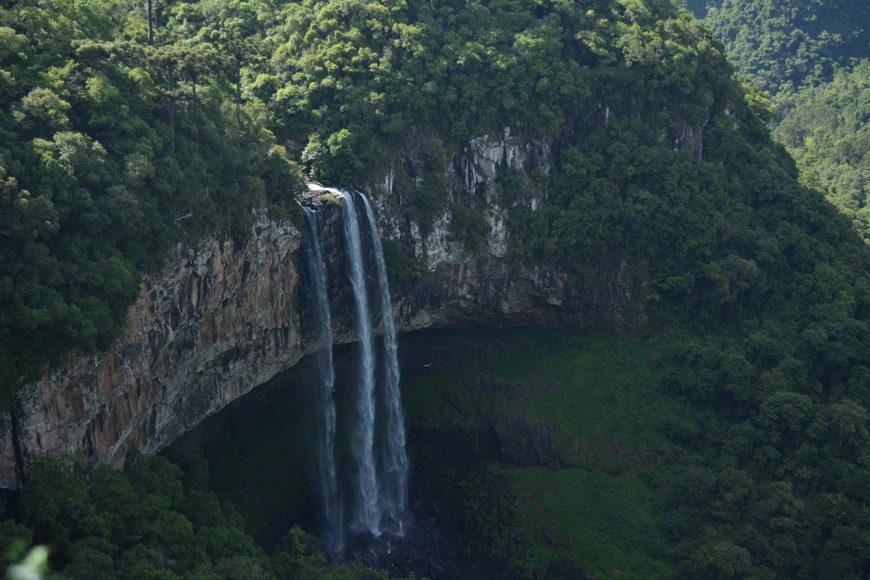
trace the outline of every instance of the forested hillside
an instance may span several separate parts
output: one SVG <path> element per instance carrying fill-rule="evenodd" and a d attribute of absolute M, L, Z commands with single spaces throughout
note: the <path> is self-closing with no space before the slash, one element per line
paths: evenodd
<path fill-rule="evenodd" d="M 246 226 L 253 205 L 263 200 L 286 205 L 301 183 L 294 167 L 263 123 L 263 113 L 240 101 L 240 72 L 251 55 L 241 27 L 256 25 L 254 15 L 233 20 L 224 5 L 216 2 L 196 29 L 186 23 L 184 12 L 192 7 L 181 2 L 160 10 L 150 31 L 142 5 L 109 0 L 90 2 L 13 2 L 0 7 L 0 301 L 0 398 L 6 406 L 18 382 L 73 349 L 89 350 L 106 346 L 123 326 L 127 308 L 138 293 L 139 272 L 161 265 L 166 249 L 179 239 L 194 237 L 219 229 L 229 233 Z"/>
<path fill-rule="evenodd" d="M 865 240 L 870 239 L 870 231 L 866 216 L 870 186 L 870 141 L 867 137 L 870 108 L 867 89 L 870 52 L 870 4 L 859 0 L 816 0 L 809 2 L 790 2 L 786 0 L 691 0 L 686 2 L 725 45 L 727 54 L 744 80 L 768 94 L 777 109 L 773 114 L 774 136 L 796 158 L 803 183 L 824 192 L 829 200 L 850 217 Z"/>
<path fill-rule="evenodd" d="M 815 86 L 805 86 L 793 95 L 784 100 L 782 117 L 773 132 L 775 138 L 784 145 L 794 157 L 800 170 L 803 182 L 823 192 L 841 211 L 852 219 L 865 241 L 870 241 L 870 60 L 865 58 L 852 68 L 838 71 L 831 81 Z"/>
<path fill-rule="evenodd" d="M 806 85 L 813 85 L 830 81 L 837 70 L 850 67 L 860 59 L 870 57 L 870 5 L 860 0 L 688 0 L 687 3 L 698 17 L 703 17 L 704 21 L 725 44 L 729 57 L 747 81 L 760 89 L 773 95 L 793 92 Z"/>
<path fill-rule="evenodd" d="M 621 259 L 643 271 L 649 287 L 631 330 L 650 337 L 668 333 L 668 347 L 655 350 L 655 370 L 639 377 L 684 404 L 682 418 L 660 427 L 675 447 L 650 488 L 667 510 L 645 522 L 668 542 L 644 547 L 669 572 L 694 577 L 866 577 L 870 572 L 870 431 L 870 280 L 867 249 L 849 222 L 817 192 L 799 185 L 795 164 L 764 127 L 757 95 L 746 94 L 714 38 L 683 6 L 668 0 L 482 0 L 373 2 L 358 0 L 168 2 L 157 6 L 150 24 L 142 3 L 23 0 L 0 11 L 3 197 L 0 201 L 0 362 L 6 399 L 21 379 L 69 350 L 102 347 L 118 332 L 141 270 L 157 266 L 171 242 L 218 230 L 228 237 L 244 225 L 250 206 L 263 201 L 285 206 L 300 187 L 296 163 L 320 180 L 363 187 L 412 145 L 419 164 L 398 164 L 396 182 L 409 216 L 425 226 L 438 209 L 454 208 L 453 235 L 471 245 L 483 235 L 482 200 L 455 197 L 443 174 L 457 146 L 480 133 L 511 131 L 552 144 L 552 165 L 527 183 L 511 170 L 499 175 L 499 201 L 509 210 L 514 260 L 557 263 L 581 277 L 594 260 Z M 41 540 L 60 543 L 54 566 L 76 566 L 74 542 L 90 535 L 107 542 L 89 545 L 101 553 L 122 553 L 131 542 L 127 532 L 111 535 L 89 509 L 65 511 L 63 530 L 46 530 L 37 507 L 25 517 Z M 171 527 L 196 537 L 200 524 L 182 522 L 186 501 L 176 488 L 169 500 Z M 184 575 L 187 558 L 153 559 L 166 576 Z M 816 47 L 824 62 L 837 62 L 834 40 Z M 542 197 L 541 209 L 532 213 L 521 201 L 531 189 Z M 103 496 L 77 495 L 98 512 Z M 218 542 L 194 552 L 235 548 Z M 833 63 L 819 71 L 819 80 L 831 76 Z M 140 520 L 157 511 L 136 510 Z"/>
<path fill-rule="evenodd" d="M 506 126 L 551 139 L 606 111 L 627 120 L 629 112 L 647 114 L 650 129 L 668 118 L 699 124 L 713 100 L 737 100 L 727 67 L 698 26 L 668 2 L 544 6 L 534 9 L 521 3 L 466 4 L 370 3 L 171 2 L 153 8 L 150 22 L 145 7 L 115 0 L 82 3 L 60 0 L 47 3 L 23 1 L 2 9 L 3 139 L 0 161 L 3 182 L 1 299 L 10 306 L 0 314 L 0 364 L 5 401 L 19 382 L 72 349 L 104 347 L 122 327 L 125 309 L 136 293 L 138 272 L 160 263 L 166 248 L 178 238 L 243 227 L 249 209 L 259 198 L 286 204 L 289 192 L 299 189 L 293 160 L 301 160 L 315 179 L 361 185 L 414 133 L 434 134 L 423 154 L 426 177 L 410 205 L 423 216 L 447 201 L 440 174 L 447 150 L 463 138 Z"/>

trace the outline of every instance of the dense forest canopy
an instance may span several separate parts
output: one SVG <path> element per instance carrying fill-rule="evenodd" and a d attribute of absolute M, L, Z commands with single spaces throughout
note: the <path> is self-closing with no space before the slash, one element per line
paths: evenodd
<path fill-rule="evenodd" d="M 725 45 L 727 54 L 745 80 L 769 95 L 778 111 L 773 116 L 775 138 L 795 157 L 804 183 L 825 193 L 828 199 L 851 218 L 865 240 L 870 239 L 865 207 L 870 196 L 870 144 L 866 136 L 870 109 L 867 100 L 867 77 L 870 49 L 870 3 L 851 0 L 816 0 L 812 2 L 790 2 L 783 0 L 689 0 L 688 4 Z"/>
<path fill-rule="evenodd" d="M 22 497 L 22 525 L 10 520 L 0 522 L 0 565 L 7 566 L 19 561 L 31 542 L 50 543 L 52 563 L 62 563 L 62 574 L 51 573 L 50 578 L 110 579 L 115 578 L 159 578 L 167 580 L 190 577 L 237 579 L 272 578 L 289 580 L 299 578 L 331 578 L 351 580 L 376 580 L 390 577 L 384 572 L 366 568 L 359 564 L 329 564 L 318 550 L 317 539 L 295 526 L 282 538 L 270 558 L 244 530 L 244 522 L 231 503 L 208 490 L 209 478 L 207 465 L 200 463 L 185 472 L 162 456 L 133 458 L 124 474 L 107 466 L 92 466 L 70 457 L 44 460 L 34 465 L 28 486 Z"/>
<path fill-rule="evenodd" d="M 194 6 L 180 3 L 160 9 L 151 43 L 145 14 L 139 2 L 26 2 L 7 3 L 0 11 L 0 238 L 0 303 L 0 382 L 4 406 L 19 382 L 69 351 L 103 348 L 118 334 L 132 299 L 137 295 L 140 271 L 157 267 L 174 241 L 221 229 L 229 233 L 246 227 L 251 208 L 261 200 L 287 205 L 289 193 L 300 189 L 298 171 L 269 132 L 255 106 L 242 107 L 238 92 L 242 62 L 255 56 L 233 46 L 252 46 L 242 33 L 257 21 L 226 14 L 222 4 L 196 6 L 196 12 L 210 14 L 194 29 L 183 14 Z"/>
<path fill-rule="evenodd" d="M 747 81 L 762 90 L 774 94 L 797 91 L 801 86 L 830 81 L 837 70 L 850 67 L 858 60 L 870 56 L 870 5 L 860 0 L 688 0 L 687 4 L 714 32 L 726 45 L 729 57 Z"/>
<path fill-rule="evenodd" d="M 172 243 L 218 231 L 227 237 L 245 229 L 252 205 L 291 207 L 301 179 L 297 164 L 322 181 L 363 186 L 411 143 L 421 143 L 422 172 L 397 176 L 412 218 L 425 222 L 435 208 L 451 206 L 459 216 L 454 234 L 471 245 L 481 237 L 480 200 L 460 199 L 442 176 L 456 145 L 485 132 L 511 131 L 553 143 L 552 167 L 529 183 L 509 171 L 499 176 L 500 200 L 509 208 L 516 260 L 558 263 L 582 277 L 593 261 L 615 255 L 643 269 L 651 289 L 641 309 L 649 323 L 638 332 L 674 332 L 655 383 L 685 402 L 693 417 L 666 429 L 680 450 L 657 485 L 661 495 L 676 499 L 659 527 L 670 542 L 658 556 L 685 575 L 700 577 L 861 577 L 870 573 L 868 426 L 870 402 L 870 281 L 867 250 L 850 223 L 817 193 L 799 185 L 793 160 L 770 137 L 761 117 L 764 102 L 737 82 L 720 44 L 680 3 L 667 0 L 488 0 L 425 1 L 309 0 L 282 3 L 265 0 L 154 3 L 150 22 L 142 2 L 23 0 L 0 8 L 0 304 L 0 377 L 6 402 L 20 382 L 72 349 L 102 348 L 118 334 L 142 270 L 157 267 Z M 37 529 L 39 539 L 59 542 L 56 566 L 77 566 L 73 542 L 94 536 L 89 548 L 104 554 L 123 552 L 136 531 L 106 532 L 101 493 L 91 496 L 70 480 L 86 509 L 64 512 L 62 529 Z M 867 7 L 855 0 L 849 20 L 833 14 L 840 28 L 789 61 L 778 88 L 818 61 L 818 79 L 852 87 L 838 54 L 866 37 L 849 27 Z M 775 48 L 806 37 L 826 13 L 816 1 L 793 8 L 793 17 L 764 32 Z M 210 549 L 188 539 L 201 528 L 186 518 L 184 494 L 172 489 L 166 526 L 184 532 L 195 557 Z M 864 115 L 825 91 L 795 95 L 795 115 L 803 111 L 802 99 L 831 99 L 818 116 Z M 853 142 L 812 141 L 847 158 L 867 144 L 858 131 Z M 520 198 L 532 185 L 546 199 L 540 211 L 526 211 Z M 809 143 L 798 117 L 781 127 L 783 138 Z M 45 528 L 37 500 L 25 523 Z M 190 554 L 158 564 L 177 574 Z M 124 498 L 139 484 L 115 481 Z M 232 516 L 213 508 L 212 517 L 232 524 Z M 261 555 L 246 551 L 252 565 L 266 566 Z M 144 521 L 155 511 L 146 505 L 134 515 Z M 740 48 L 764 57 L 763 44 Z M 73 465 L 75 477 L 99 477 Z M 766 61 L 746 70 L 767 71 Z"/>

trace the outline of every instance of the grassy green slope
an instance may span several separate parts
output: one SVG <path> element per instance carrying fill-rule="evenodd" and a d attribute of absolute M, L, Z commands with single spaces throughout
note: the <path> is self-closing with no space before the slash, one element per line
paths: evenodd
<path fill-rule="evenodd" d="M 867 393 L 857 374 L 833 400 L 813 398 L 813 382 L 801 387 L 798 359 L 776 357 L 774 336 L 758 330 L 742 338 L 756 365 L 775 355 L 777 365 L 757 375 L 732 346 L 742 340 L 726 331 L 700 337 L 678 332 L 638 338 L 579 333 L 565 330 L 534 331 L 447 333 L 407 341 L 413 350 L 415 340 L 430 340 L 426 357 L 434 362 L 452 361 L 450 370 L 420 374 L 404 382 L 412 441 L 424 442 L 417 470 L 434 487 L 450 487 L 441 503 L 450 516 L 445 519 L 469 545 L 491 545 L 491 558 L 523 575 L 542 573 L 554 566 L 581 567 L 598 576 L 618 569 L 623 577 L 861 577 L 868 563 L 860 546 L 867 536 L 867 509 L 862 501 L 867 431 L 861 402 Z M 452 345 L 467 354 L 458 363 L 447 355 Z M 448 454 L 425 452 L 429 439 Z M 765 399 L 757 405 L 748 402 L 759 395 Z"/>
<path fill-rule="evenodd" d="M 674 569 L 657 528 L 664 513 L 661 492 L 647 484 L 651 472 L 658 472 L 681 457 L 679 446 L 668 435 L 668 425 L 679 419 L 686 405 L 679 396 L 664 391 L 658 378 L 664 338 L 629 338 L 564 331 L 526 331 L 509 332 L 472 332 L 475 338 L 498 341 L 500 351 L 461 363 L 450 370 L 419 375 L 404 384 L 410 430 L 474 431 L 486 424 L 512 423 L 517 417 L 529 424 L 545 423 L 549 429 L 552 468 L 536 465 L 518 465 L 509 457 L 493 458 L 492 468 L 509 479 L 516 502 L 516 519 L 526 550 L 517 550 L 523 560 L 514 563 L 529 573 L 565 559 L 597 575 L 618 568 L 624 577 L 651 577 Z"/>
<path fill-rule="evenodd" d="M 673 568 L 660 557 L 663 547 L 657 528 L 662 504 L 655 492 L 651 490 L 635 472 L 613 475 L 581 468 L 570 468 L 556 471 L 541 467 L 512 468 L 506 471 L 512 480 L 518 501 L 518 518 L 525 536 L 532 539 L 531 559 L 525 565 L 528 571 L 546 567 L 551 563 L 568 561 L 579 563 L 590 573 L 597 575 L 618 569 L 620 578 L 650 578 L 667 576 Z"/>

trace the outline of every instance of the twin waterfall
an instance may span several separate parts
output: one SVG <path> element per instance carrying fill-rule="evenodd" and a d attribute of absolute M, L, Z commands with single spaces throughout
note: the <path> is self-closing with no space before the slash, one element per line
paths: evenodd
<path fill-rule="evenodd" d="M 321 247 L 322 242 L 315 211 L 305 207 L 306 233 L 304 248 L 305 274 L 308 280 L 309 307 L 313 337 L 323 346 L 316 356 L 320 385 L 318 401 L 317 466 L 318 491 L 321 496 L 324 546 L 331 557 L 341 557 L 346 545 L 347 531 L 378 537 L 385 533 L 401 536 L 406 525 L 408 462 L 405 450 L 404 420 L 401 403 L 396 335 L 382 247 L 372 209 L 366 197 L 359 193 L 329 190 L 342 197 L 345 252 L 348 276 L 354 299 L 358 345 L 358 361 L 351 412 L 340 414 L 342 421 L 347 415 L 348 425 L 338 425 L 335 395 L 335 372 L 333 364 L 331 318 L 329 309 L 327 270 Z M 336 457 L 340 426 L 348 436 L 347 461 Z M 366 263 L 366 257 L 374 254 L 374 264 Z M 375 330 L 382 330 L 382 338 L 376 341 Z"/>

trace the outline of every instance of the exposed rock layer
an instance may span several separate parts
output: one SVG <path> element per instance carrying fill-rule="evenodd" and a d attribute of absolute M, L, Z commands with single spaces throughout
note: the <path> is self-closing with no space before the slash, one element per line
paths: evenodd
<path fill-rule="evenodd" d="M 72 453 L 92 461 L 121 466 L 129 450 L 156 453 L 194 426 L 319 348 L 306 339 L 301 296 L 301 233 L 290 221 L 269 219 L 265 211 L 259 211 L 247 240 L 234 242 L 209 239 L 195 247 L 177 246 L 162 272 L 143 281 L 139 298 L 131 308 L 126 333 L 110 351 L 94 356 L 76 357 L 21 390 L 12 414 L 4 418 L 0 435 L 0 487 L 16 487 L 26 466 L 40 456 Z M 642 303 L 644 280 L 639 268 L 616 256 L 593 257 L 585 279 L 554 267 L 532 267 L 510 257 L 510 235 L 505 226 L 508 209 L 497 207 L 493 183 L 500 167 L 527 172 L 532 158 L 537 172 L 547 167 L 548 147 L 539 143 L 521 143 L 507 133 L 503 139 L 477 138 L 452 160 L 451 173 L 459 191 L 482 198 L 486 204 L 487 236 L 483 248 L 471 253 L 449 233 L 449 209 L 423 239 L 418 225 L 404 216 L 389 177 L 373 190 L 384 235 L 402 240 L 431 270 L 420 284 L 394 292 L 394 314 L 398 332 L 441 327 L 567 325 L 621 327 L 634 321 L 625 317 L 631 305 Z M 329 204 L 319 205 L 332 284 L 331 296 L 335 342 L 344 344 L 354 339 L 353 318 L 344 277 L 339 210 Z M 531 196 L 519 211 L 533 211 L 541 199 Z"/>

